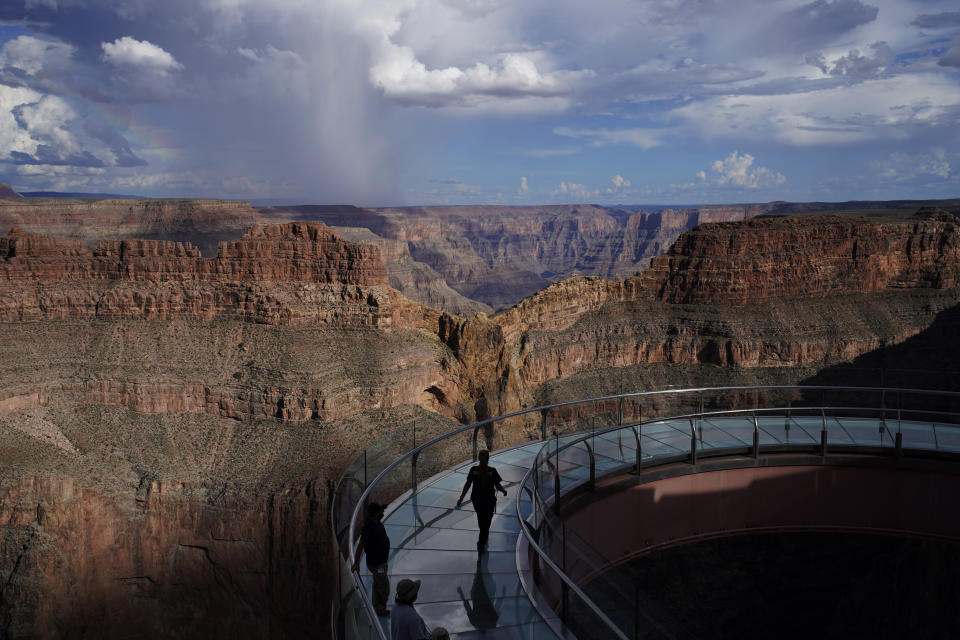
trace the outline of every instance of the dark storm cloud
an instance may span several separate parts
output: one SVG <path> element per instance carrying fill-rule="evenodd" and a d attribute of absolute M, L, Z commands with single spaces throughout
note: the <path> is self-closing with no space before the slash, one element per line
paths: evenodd
<path fill-rule="evenodd" d="M 171 0 L 165 2 L 90 0 L 82 4 L 61 0 L 57 5 L 28 8 L 23 1 L 1 2 L 3 19 L 22 22 L 34 35 L 70 44 L 73 66 L 60 75 L 42 77 L 12 70 L 0 71 L 0 82 L 66 98 L 77 107 L 76 122 L 60 124 L 94 154 L 115 167 L 143 166 L 153 150 L 144 144 L 162 138 L 164 156 L 176 155 L 180 171 L 187 171 L 208 182 L 211 194 L 234 184 L 276 185 L 300 189 L 299 193 L 360 202 L 392 203 L 397 193 L 388 126 L 378 104 L 383 104 L 367 81 L 371 46 L 352 32 L 358 8 L 280 1 L 274 3 Z M 126 132 L 98 118 L 86 118 L 84 103 L 134 107 L 134 124 L 148 126 L 154 133 L 132 148 Z M 90 157 L 61 152 L 57 161 L 75 160 L 91 167 Z M 158 49 L 168 54 L 175 63 L 159 65 Z M 30 156 L 29 162 L 53 158 L 54 152 Z M 467 2 L 467 8 L 483 10 L 484 2 Z M 170 104 L 169 111 L 155 108 L 156 104 Z"/>
<path fill-rule="evenodd" d="M 950 28 L 960 26 L 960 12 L 944 12 L 936 14 L 923 14 L 917 17 L 911 24 L 924 29 L 933 29 Z"/>

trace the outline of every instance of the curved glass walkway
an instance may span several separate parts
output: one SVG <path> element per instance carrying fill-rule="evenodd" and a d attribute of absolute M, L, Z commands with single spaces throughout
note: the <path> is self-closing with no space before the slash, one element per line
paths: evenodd
<path fill-rule="evenodd" d="M 517 563 L 516 551 L 520 528 L 515 502 L 520 485 L 542 444 L 537 443 L 493 454 L 489 463 L 502 475 L 508 496 L 499 496 L 486 552 L 479 556 L 476 548 L 478 529 L 476 515 L 468 498 L 459 509 L 456 504 L 472 462 L 462 465 L 390 506 L 383 520 L 392 544 L 388 572 L 393 592 L 399 580 L 406 578 L 423 580 L 415 606 L 429 628 L 443 626 L 450 632 L 451 638 L 526 639 L 555 638 L 554 634 L 533 606 L 523 589 Z M 362 562 L 361 574 L 366 588 L 371 592 L 372 578 Z M 380 617 L 381 623 L 389 639 L 389 617 Z M 529 511 L 529 498 L 520 497 Z"/>
<path fill-rule="evenodd" d="M 575 615 L 580 638 L 627 638 L 569 579 L 549 535 L 553 508 L 564 495 L 605 475 L 637 472 L 642 467 L 723 455 L 753 456 L 789 451 L 817 454 L 861 453 L 898 457 L 902 455 L 936 456 L 960 453 L 960 394 L 884 389 L 765 387 L 651 392 L 575 401 L 527 410 L 468 426 L 415 447 L 396 435 L 365 450 L 343 476 L 331 504 L 331 519 L 339 555 L 339 599 L 334 604 L 334 638 L 390 639 L 389 618 L 374 616 L 368 594 L 372 592 L 372 577 L 361 560 L 360 585 L 348 570 L 351 544 L 359 537 L 361 508 L 371 500 L 390 502 L 383 521 L 392 543 L 388 566 L 392 604 L 397 582 L 404 578 L 423 580 L 415 606 L 429 628 L 444 626 L 454 638 L 528 639 L 576 637 L 560 619 Z M 489 464 L 501 474 L 509 496 L 499 498 L 486 553 L 477 556 L 477 519 L 469 500 L 455 507 L 468 472 L 483 437 L 492 452 Z M 516 444 L 530 436 L 530 417 L 538 417 L 541 439 Z M 535 607 L 524 586 L 533 591 L 539 605 Z"/>

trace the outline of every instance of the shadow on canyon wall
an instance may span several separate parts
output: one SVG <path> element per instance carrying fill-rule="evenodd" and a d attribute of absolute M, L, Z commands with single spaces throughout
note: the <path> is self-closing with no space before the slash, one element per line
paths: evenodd
<path fill-rule="evenodd" d="M 900 343 L 884 346 L 864 354 L 850 361 L 826 367 L 814 375 L 803 380 L 800 384 L 850 386 L 875 386 L 952 391 L 960 391 L 960 304 L 939 313 L 928 328 Z"/>

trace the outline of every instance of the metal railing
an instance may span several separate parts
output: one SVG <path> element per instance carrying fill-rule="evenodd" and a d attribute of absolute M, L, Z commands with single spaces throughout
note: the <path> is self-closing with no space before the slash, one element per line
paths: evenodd
<path fill-rule="evenodd" d="M 610 426 L 563 439 L 559 437 L 543 446 L 521 483 L 516 502 L 517 516 L 529 524 L 521 529 L 531 551 L 534 582 L 551 607 L 559 613 L 561 621 L 582 640 L 609 637 L 638 638 L 658 624 L 646 618 L 636 594 L 625 593 L 624 587 L 604 578 L 610 562 L 567 528 L 560 514 L 563 501 L 572 494 L 592 490 L 604 475 L 640 474 L 645 467 L 682 460 L 695 466 L 702 457 L 737 455 L 759 458 L 762 452 L 801 451 L 827 457 L 829 444 L 840 452 L 886 453 L 897 457 L 960 452 L 960 400 L 959 393 L 922 390 L 851 387 L 793 387 L 789 386 L 663 391 L 634 394 L 635 398 L 672 394 L 695 394 L 698 411 L 641 419 L 635 423 Z M 790 391 L 793 401 L 834 395 L 830 404 L 789 402 L 781 405 L 748 408 L 703 410 L 703 394 L 724 391 L 738 393 L 748 389 L 782 394 Z M 577 597 L 605 615 L 596 617 L 607 629 L 571 616 L 568 599 L 575 586 Z M 739 421 L 749 425 L 748 433 L 725 433 L 726 441 L 704 444 L 704 423 L 717 430 Z M 661 443 L 656 454 L 645 453 L 642 444 L 658 426 L 678 440 L 673 444 Z M 545 570 L 561 580 L 560 589 L 543 588 L 541 580 Z M 593 592 L 603 592 L 604 606 L 600 608 L 582 589 L 587 582 Z M 937 438 L 937 427 L 953 427 L 950 443 Z M 532 512 L 526 519 L 520 506 L 523 495 L 529 497 Z M 870 428 L 855 435 L 845 431 L 859 423 Z M 790 427 L 803 433 L 799 441 L 789 442 Z M 849 396 L 850 403 L 836 403 L 837 393 Z M 879 403 L 864 402 L 866 393 L 877 396 Z M 598 475 L 599 458 L 604 458 L 608 466 Z M 831 432 L 842 432 L 845 437 L 830 439 Z M 777 426 L 786 436 L 787 442 L 775 434 Z M 617 619 L 628 626 L 620 626 L 610 617 L 613 610 Z M 887 407 L 887 396 L 896 400 Z M 624 440 L 635 445 L 624 449 Z"/>
<path fill-rule="evenodd" d="M 666 416 L 687 416 L 690 422 L 690 460 L 704 453 L 698 445 L 698 418 L 711 411 L 743 412 L 772 406 L 794 417 L 815 407 L 840 411 L 877 411 L 885 420 L 904 422 L 921 413 L 960 417 L 960 393 L 869 387 L 778 386 L 739 386 L 634 392 L 568 401 L 525 409 L 470 424 L 417 445 L 416 436 L 391 434 L 364 449 L 342 475 L 330 503 L 330 520 L 338 561 L 338 585 L 334 624 L 336 636 L 387 640 L 359 575 L 352 571 L 357 543 L 358 523 L 368 501 L 375 496 L 378 502 L 389 503 L 406 494 L 413 494 L 425 480 L 470 460 L 476 460 L 481 437 L 487 449 L 494 451 L 529 442 L 544 441 L 548 443 L 538 456 L 538 464 L 550 466 L 541 456 L 555 442 L 555 468 L 559 469 L 560 436 L 583 432 L 585 439 L 627 426 L 636 445 L 636 469 L 643 467 L 641 427 Z M 572 592 L 577 602 L 564 606 L 574 606 L 621 638 L 623 632 L 618 629 L 565 575 L 561 566 L 547 558 L 543 563 L 566 587 L 557 587 L 569 598 Z M 595 444 L 583 445 L 592 460 L 590 482 L 596 482 Z M 533 527 L 537 522 L 538 500 L 533 499 Z M 750 443 L 755 451 L 759 446 L 759 435 Z M 839 397 L 850 397 L 851 403 L 838 402 Z M 559 473 L 553 487 L 559 490 Z M 537 478 L 547 472 L 537 471 Z"/>

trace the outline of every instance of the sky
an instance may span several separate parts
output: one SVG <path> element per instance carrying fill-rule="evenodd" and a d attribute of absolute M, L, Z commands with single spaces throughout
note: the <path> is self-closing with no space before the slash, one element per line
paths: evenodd
<path fill-rule="evenodd" d="M 0 179 L 20 190 L 102 192 L 160 197 L 220 197 L 267 203 L 355 204 L 362 206 L 453 204 L 673 204 L 960 197 L 960 9 L 955 0 L 189 0 L 1 0 L 0 5 Z"/>

